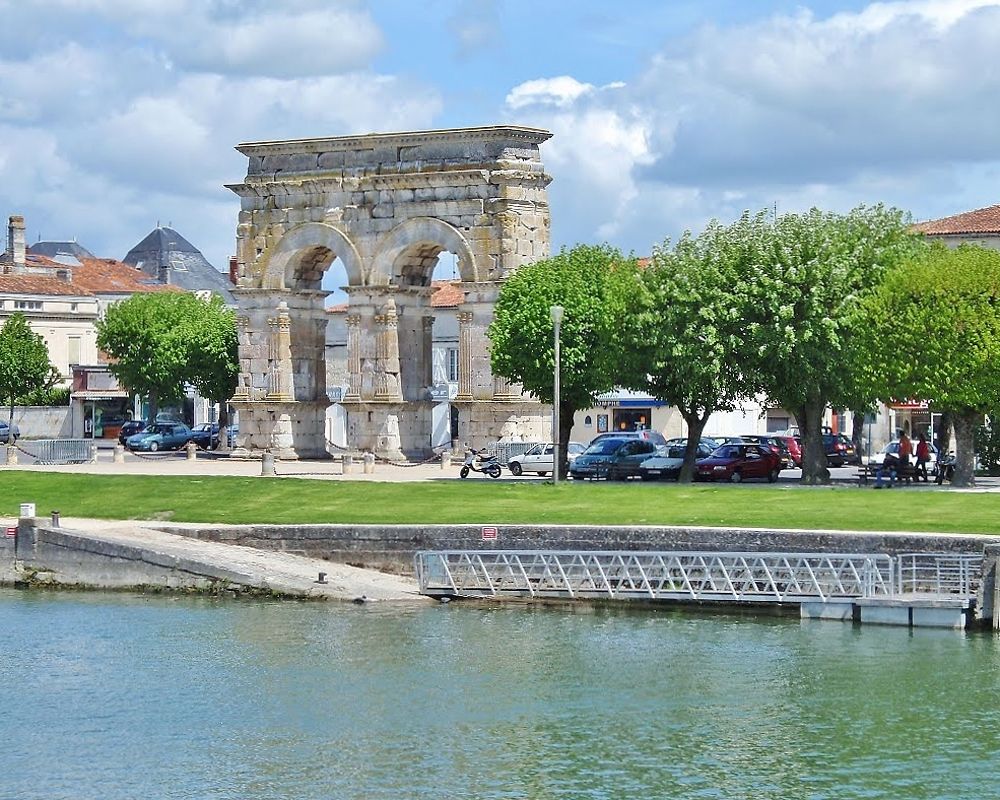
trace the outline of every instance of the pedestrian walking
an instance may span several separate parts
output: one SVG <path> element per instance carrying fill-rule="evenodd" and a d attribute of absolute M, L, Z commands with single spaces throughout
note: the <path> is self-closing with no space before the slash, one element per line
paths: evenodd
<path fill-rule="evenodd" d="M 920 434 L 915 452 L 916 460 L 916 470 L 915 479 L 919 479 L 922 476 L 924 482 L 928 482 L 927 464 L 930 459 L 930 447 L 924 434 Z"/>

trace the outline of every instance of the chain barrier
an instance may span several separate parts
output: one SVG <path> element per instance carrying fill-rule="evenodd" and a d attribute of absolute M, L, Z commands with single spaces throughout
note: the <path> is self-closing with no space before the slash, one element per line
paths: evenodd
<path fill-rule="evenodd" d="M 433 455 L 422 461 L 418 462 L 412 462 L 408 461 L 404 462 L 394 461 L 370 452 L 371 451 L 362 451 L 362 459 L 365 454 L 369 454 L 373 455 L 376 461 L 382 463 L 393 466 L 405 468 L 417 467 L 440 461 L 442 454 L 449 448 L 445 447 L 432 448 Z M 329 451 L 330 446 L 346 455 L 349 455 L 355 452 L 348 448 L 339 445 L 326 438 L 326 442 Z"/>

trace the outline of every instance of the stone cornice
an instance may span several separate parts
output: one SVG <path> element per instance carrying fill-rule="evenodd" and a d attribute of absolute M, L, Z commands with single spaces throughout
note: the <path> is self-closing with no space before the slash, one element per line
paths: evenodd
<path fill-rule="evenodd" d="M 410 146 L 424 143 L 503 140 L 521 141 L 537 145 L 546 141 L 553 135 L 547 130 L 522 126 L 484 126 L 478 127 L 386 133 L 377 133 L 362 135 L 285 140 L 246 142 L 238 144 L 234 149 L 247 156 L 291 154 L 306 152 L 329 152 L 389 146 Z"/>

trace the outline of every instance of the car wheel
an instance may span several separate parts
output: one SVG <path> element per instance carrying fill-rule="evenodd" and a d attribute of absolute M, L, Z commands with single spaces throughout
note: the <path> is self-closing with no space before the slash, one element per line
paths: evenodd
<path fill-rule="evenodd" d="M 155 452 L 159 450 L 159 444 L 155 441 L 151 441 L 149 447 L 150 452 Z"/>
<path fill-rule="evenodd" d="M 518 462 L 514 461 L 509 463 L 509 468 L 512 475 L 517 476 L 521 476 L 523 472 L 521 464 Z"/>
<path fill-rule="evenodd" d="M 732 473 L 730 477 L 730 482 L 734 483 L 738 483 L 742 482 L 742 474 L 737 470 Z"/>
<path fill-rule="evenodd" d="M 769 472 L 768 477 L 768 482 L 773 483 L 777 481 L 779 474 L 779 470 L 774 469 Z"/>

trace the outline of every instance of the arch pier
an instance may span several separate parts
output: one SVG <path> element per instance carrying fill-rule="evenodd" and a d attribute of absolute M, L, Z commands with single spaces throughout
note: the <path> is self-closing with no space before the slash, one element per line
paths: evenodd
<path fill-rule="evenodd" d="M 458 443 L 479 447 L 508 430 L 533 439 L 551 436 L 550 409 L 491 371 L 487 333 L 502 282 L 521 265 L 550 255 L 548 177 L 540 160 L 539 145 L 551 136 L 546 130 L 513 126 L 490 127 L 241 144 L 236 148 L 250 160 L 245 182 L 227 187 L 242 198 L 237 233 L 237 302 L 239 306 L 240 378 L 233 404 L 241 416 L 237 451 L 253 458 L 268 450 L 285 459 L 325 457 L 330 451 L 325 432 L 326 409 L 336 402 L 346 420 L 347 446 L 394 459 L 427 457 L 434 450 L 433 419 L 442 399 L 432 396 L 432 274 L 442 251 L 455 254 L 464 298 L 459 308 L 459 393 L 450 401 L 458 411 Z M 338 258 L 347 276 L 347 375 L 344 387 L 327 387 L 323 274 Z"/>

